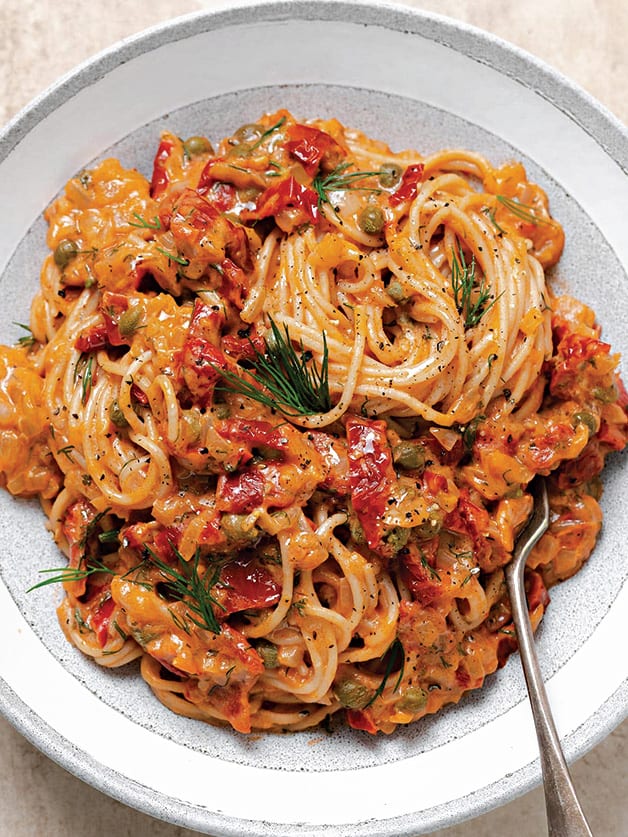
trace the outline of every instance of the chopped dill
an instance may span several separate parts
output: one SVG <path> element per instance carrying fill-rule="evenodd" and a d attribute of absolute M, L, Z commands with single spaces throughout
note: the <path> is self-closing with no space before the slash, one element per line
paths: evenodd
<path fill-rule="evenodd" d="M 486 288 L 484 277 L 477 284 L 475 255 L 472 259 L 471 264 L 467 264 L 461 245 L 458 244 L 459 255 L 452 249 L 451 284 L 457 310 L 464 319 L 465 329 L 477 326 L 481 319 L 495 303 L 499 297 L 491 298 L 491 290 Z"/>
<path fill-rule="evenodd" d="M 334 170 L 327 174 L 319 173 L 312 182 L 312 187 L 318 196 L 318 205 L 320 209 L 325 202 L 331 205 L 328 192 L 353 190 L 380 193 L 382 189 L 353 185 L 362 180 L 371 177 L 379 177 L 380 171 L 347 171 L 351 164 L 346 162 L 337 166 Z"/>
<path fill-rule="evenodd" d="M 212 594 L 211 590 L 220 579 L 220 566 L 214 564 L 203 573 L 199 572 L 200 566 L 200 550 L 198 546 L 191 562 L 187 562 L 175 547 L 172 548 L 181 568 L 181 572 L 163 561 L 147 546 L 151 562 L 161 573 L 164 578 L 169 593 L 174 599 L 184 602 L 188 610 L 188 617 L 193 624 L 202 629 L 218 635 L 222 631 L 213 609 L 212 605 L 222 606 Z"/>
<path fill-rule="evenodd" d="M 284 334 L 271 317 L 271 340 L 265 339 L 266 352 L 262 353 L 250 342 L 255 355 L 251 361 L 253 368 L 249 373 L 254 382 L 248 381 L 230 371 L 213 365 L 214 370 L 224 378 L 228 385 L 224 388 L 241 394 L 280 412 L 287 416 L 310 415 L 327 412 L 331 409 L 328 373 L 328 350 L 325 333 L 323 332 L 323 353 L 320 368 L 310 352 L 305 350 L 302 343 L 298 351 L 293 347 L 288 328 L 284 325 Z"/>
<path fill-rule="evenodd" d="M 405 654 L 404 648 L 399 638 L 395 638 L 383 656 L 388 655 L 385 671 L 382 680 L 373 695 L 363 708 L 365 709 L 372 705 L 377 698 L 382 695 L 389 679 L 394 669 L 398 666 L 400 667 L 398 678 L 393 689 L 393 693 L 397 691 L 402 680 L 404 672 Z"/>
<path fill-rule="evenodd" d="M 137 220 L 137 222 L 129 221 L 129 225 L 139 228 L 144 228 L 154 230 L 161 230 L 161 225 L 160 220 L 158 216 L 154 216 L 153 220 L 146 220 L 140 215 L 136 212 L 134 212 L 133 215 Z"/>
<path fill-rule="evenodd" d="M 496 195 L 496 199 L 500 203 L 514 215 L 525 222 L 535 225 L 552 223 L 550 220 L 536 214 L 535 208 L 527 204 L 524 204 L 517 200 L 503 195 Z"/>

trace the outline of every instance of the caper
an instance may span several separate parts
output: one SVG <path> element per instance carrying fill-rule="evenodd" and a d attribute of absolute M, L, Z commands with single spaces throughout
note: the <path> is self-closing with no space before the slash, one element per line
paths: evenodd
<path fill-rule="evenodd" d="M 74 241 L 70 239 L 62 239 L 54 250 L 54 260 L 56 264 L 60 269 L 64 269 L 72 259 L 74 259 L 78 251 L 78 247 Z"/>
<path fill-rule="evenodd" d="M 388 164 L 381 167 L 379 177 L 379 181 L 382 186 L 386 188 L 389 188 L 393 186 L 399 181 L 402 172 L 401 167 L 395 164 Z"/>
<path fill-rule="evenodd" d="M 418 526 L 414 528 L 414 533 L 420 538 L 429 538 L 433 537 L 439 533 L 443 525 L 442 515 L 437 511 L 428 513 L 428 519 L 426 520 Z"/>
<path fill-rule="evenodd" d="M 214 405 L 213 412 L 218 419 L 226 419 L 230 417 L 231 413 L 231 409 L 227 403 L 223 402 L 219 402 Z"/>
<path fill-rule="evenodd" d="M 248 522 L 248 515 L 238 514 L 223 514 L 221 521 L 221 529 L 229 541 L 245 541 L 250 542 L 255 541 L 258 537 L 259 531 L 255 526 L 251 526 Z"/>
<path fill-rule="evenodd" d="M 408 687 L 401 698 L 396 705 L 398 710 L 414 714 L 423 710 L 427 703 L 427 694 L 421 687 Z"/>
<path fill-rule="evenodd" d="M 277 647 L 271 643 L 263 642 L 256 646 L 256 650 L 261 657 L 265 668 L 270 669 L 278 667 L 278 654 Z"/>
<path fill-rule="evenodd" d="M 616 386 L 613 384 L 608 387 L 595 387 L 592 391 L 593 397 L 604 403 L 613 403 L 617 401 L 618 393 Z"/>
<path fill-rule="evenodd" d="M 245 124 L 238 129 L 233 136 L 234 144 L 253 143 L 259 139 L 263 132 L 262 128 L 256 124 Z"/>
<path fill-rule="evenodd" d="M 389 283 L 386 289 L 387 294 L 396 302 L 398 303 L 402 302 L 406 299 L 406 295 L 402 285 L 397 279 L 392 279 Z"/>
<path fill-rule="evenodd" d="M 421 443 L 404 440 L 393 447 L 393 459 L 395 464 L 404 469 L 410 470 L 423 469 L 425 462 L 425 450 Z"/>
<path fill-rule="evenodd" d="M 378 234 L 382 231 L 385 221 L 385 217 L 382 209 L 377 206 L 367 206 L 360 214 L 358 218 L 358 223 L 361 229 L 366 233 L 372 235 Z"/>
<path fill-rule="evenodd" d="M 114 399 L 109 406 L 109 416 L 111 421 L 116 427 L 123 428 L 129 426 L 129 424 L 117 400 Z"/>
<path fill-rule="evenodd" d="M 386 544 L 396 553 L 405 546 L 409 538 L 410 533 L 410 529 L 397 526 L 395 526 L 386 534 L 385 539 Z"/>
<path fill-rule="evenodd" d="M 191 157 L 206 153 L 213 154 L 214 152 L 212 145 L 208 139 L 202 136 L 191 136 L 184 142 L 183 147 L 186 154 Z"/>
<path fill-rule="evenodd" d="M 137 330 L 141 315 L 141 311 L 139 307 L 127 309 L 120 317 L 118 323 L 118 327 L 121 337 L 127 337 L 131 335 Z"/>
<path fill-rule="evenodd" d="M 354 514 L 349 515 L 348 523 L 351 536 L 355 543 L 361 545 L 366 544 L 366 537 L 363 529 L 356 515 Z"/>
<path fill-rule="evenodd" d="M 372 697 L 372 692 L 364 685 L 353 680 L 346 680 L 334 686 L 335 693 L 342 706 L 352 709 L 363 709 Z"/>
<path fill-rule="evenodd" d="M 199 441 L 201 436 L 201 426 L 200 419 L 197 413 L 191 410 L 189 411 L 183 411 L 181 417 L 182 421 L 185 426 L 185 436 L 186 440 L 192 443 Z"/>
<path fill-rule="evenodd" d="M 270 461 L 278 461 L 282 459 L 283 455 L 282 451 L 276 449 L 263 444 L 259 444 L 261 445 L 256 446 L 256 451 L 263 460 Z"/>
<path fill-rule="evenodd" d="M 587 428 L 589 432 L 589 437 L 592 437 L 597 431 L 597 423 L 594 415 L 586 411 L 582 411 L 574 414 L 572 421 L 572 425 L 575 429 L 580 424 L 584 424 Z"/>

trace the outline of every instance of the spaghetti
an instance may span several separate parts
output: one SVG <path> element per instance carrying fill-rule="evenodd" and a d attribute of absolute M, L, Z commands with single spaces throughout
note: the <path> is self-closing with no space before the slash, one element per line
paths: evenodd
<path fill-rule="evenodd" d="M 549 600 L 546 587 L 575 573 L 592 551 L 601 523 L 599 476 L 607 454 L 626 446 L 628 398 L 616 371 L 617 362 L 587 306 L 548 289 L 544 271 L 559 261 L 564 232 L 549 213 L 547 197 L 516 162 L 496 168 L 475 152 L 448 149 L 426 157 L 410 151 L 399 153 L 333 120 L 301 123 L 282 110 L 241 128 L 214 149 L 207 138 L 161 135 L 151 180 L 110 158 L 73 178 L 46 212 L 49 248 L 26 337 L 0 351 L 0 483 L 16 496 L 38 496 L 69 566 L 44 572 L 43 584 L 60 581 L 66 592 L 58 614 L 67 639 L 102 666 L 113 667 L 141 658 L 141 673 L 160 700 L 175 712 L 239 730 L 302 730 L 342 712 L 352 728 L 387 733 L 459 699 L 505 661 L 516 645 L 503 571 L 532 506 L 526 487 L 536 474 L 549 475 L 552 523 L 530 559 L 526 584 L 531 619 L 537 625 Z"/>

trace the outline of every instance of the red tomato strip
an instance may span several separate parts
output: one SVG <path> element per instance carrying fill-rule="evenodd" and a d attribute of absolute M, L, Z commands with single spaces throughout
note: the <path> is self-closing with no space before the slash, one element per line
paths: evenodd
<path fill-rule="evenodd" d="M 382 517 L 391 494 L 391 487 L 396 479 L 391 452 L 386 435 L 386 425 L 384 421 L 374 421 L 351 415 L 346 424 L 347 431 L 349 466 L 349 480 L 352 504 L 359 520 L 370 548 L 375 549 L 381 544 L 384 527 Z"/>

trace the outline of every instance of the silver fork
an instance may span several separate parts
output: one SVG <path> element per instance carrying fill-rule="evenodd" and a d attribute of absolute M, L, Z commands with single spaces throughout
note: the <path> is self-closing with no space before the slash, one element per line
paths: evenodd
<path fill-rule="evenodd" d="M 531 551 L 549 525 L 549 505 L 546 484 L 542 478 L 536 477 L 529 487 L 534 499 L 533 512 L 525 528 L 517 539 L 512 560 L 505 568 L 505 572 L 517 636 L 520 656 L 525 676 L 539 747 L 545 795 L 549 837 L 592 837 L 592 833 L 578 800 L 567 766 L 553 719 L 537 658 L 524 587 L 524 568 Z"/>

